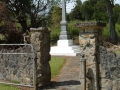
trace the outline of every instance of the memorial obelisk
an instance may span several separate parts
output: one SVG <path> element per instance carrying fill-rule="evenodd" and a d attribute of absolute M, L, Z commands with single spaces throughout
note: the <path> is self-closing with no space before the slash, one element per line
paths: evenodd
<path fill-rule="evenodd" d="M 66 40 L 71 39 L 71 37 L 68 31 L 68 28 L 66 18 L 66 4 L 65 0 L 62 0 L 62 21 L 60 22 L 61 26 L 61 32 L 59 38 L 61 40 Z"/>
<path fill-rule="evenodd" d="M 58 42 L 57 43 L 58 46 L 51 47 L 51 49 L 50 54 L 52 55 L 56 55 L 71 56 L 75 56 L 80 53 L 80 49 L 79 46 L 73 46 L 73 40 L 72 40 L 70 35 L 68 31 L 68 28 L 66 16 L 66 1 L 64 0 L 62 0 L 62 21 L 60 22 L 61 26 L 61 30 Z"/>
<path fill-rule="evenodd" d="M 72 46 L 73 44 L 73 40 L 72 40 L 70 35 L 68 31 L 68 25 L 66 19 L 66 1 L 64 0 L 62 0 L 62 21 L 60 22 L 61 26 L 61 31 L 58 42 L 58 46 L 59 46 L 63 45 L 64 42 L 64 47 L 65 46 Z"/>

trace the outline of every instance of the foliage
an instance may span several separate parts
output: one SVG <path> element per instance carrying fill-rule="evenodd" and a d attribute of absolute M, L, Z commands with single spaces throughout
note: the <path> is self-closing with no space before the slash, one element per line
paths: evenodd
<path fill-rule="evenodd" d="M 60 33 L 61 29 L 60 26 L 60 22 L 62 19 L 62 9 L 60 7 L 56 6 L 54 6 L 51 12 L 51 21 L 50 25 L 51 35 L 51 44 L 54 45 L 57 41 L 59 38 Z"/>
<path fill-rule="evenodd" d="M 105 0 L 101 0 L 95 4 L 93 17 L 95 20 L 100 21 L 108 22 L 108 18 L 107 11 L 106 7 Z"/>
<path fill-rule="evenodd" d="M 81 22 L 78 20 L 73 20 L 75 21 L 70 21 L 68 24 L 68 29 L 70 33 L 70 35 L 71 35 L 74 40 L 76 36 L 79 36 L 79 32 L 78 27 L 77 29 L 74 25 L 78 22 Z"/>
<path fill-rule="evenodd" d="M 116 25 L 116 29 L 117 39 L 119 43 L 120 41 L 120 24 L 116 24 L 115 27 Z"/>
<path fill-rule="evenodd" d="M 107 23 L 107 26 L 103 29 L 102 34 L 104 40 L 109 40 L 110 38 L 110 33 L 109 29 L 110 31 L 109 26 Z"/>
<path fill-rule="evenodd" d="M 52 27 L 52 24 L 50 28 L 51 32 L 51 43 L 52 45 L 56 44 L 56 43 L 59 38 L 60 33 L 61 29 L 60 24 L 58 24 L 54 25 Z M 75 39 L 77 35 L 78 36 L 79 36 L 79 32 L 77 28 L 73 25 L 76 25 L 74 24 L 81 21 L 77 20 L 75 21 L 70 21 L 68 24 L 68 30 L 70 34 L 72 37 L 72 39 Z"/>
<path fill-rule="evenodd" d="M 9 9 L 13 14 L 13 16 L 16 16 L 17 21 L 21 24 L 23 32 L 24 33 L 28 28 L 28 31 L 30 27 L 32 27 L 36 28 L 41 26 L 45 26 L 47 22 L 46 20 L 48 20 L 49 16 L 50 9 L 51 9 L 54 3 L 54 0 L 7 0 L 6 2 Z M 27 22 L 28 18 L 30 20 L 30 24 L 28 27 Z"/>
<path fill-rule="evenodd" d="M 17 87 L 9 85 L 4 84 L 0 84 L 0 90 L 19 90 Z"/>
<path fill-rule="evenodd" d="M 18 30 L 14 22 L 13 22 L 9 19 L 10 13 L 9 15 L 8 10 L 5 3 L 4 2 L 0 2 L 0 34 L 4 35 L 5 41 L 4 43 L 22 43 L 23 42 L 22 39 L 23 41 L 23 36 L 22 35 Z"/>
<path fill-rule="evenodd" d="M 61 30 L 60 25 L 54 25 L 50 27 L 51 33 L 51 43 L 52 45 L 56 44 L 56 43 L 59 38 L 60 32 Z"/>
<path fill-rule="evenodd" d="M 109 32 L 110 28 L 108 23 L 107 26 L 103 29 L 102 34 L 102 35 L 105 41 L 106 40 L 111 42 L 110 34 L 110 30 Z M 120 24 L 116 23 L 115 28 L 116 26 L 116 30 L 117 38 L 118 42 L 120 42 Z"/>
<path fill-rule="evenodd" d="M 76 0 L 76 5 L 69 14 L 69 20 L 83 20 L 81 11 L 80 7 L 81 9 L 82 4 L 81 0 Z"/>
<path fill-rule="evenodd" d="M 51 14 L 52 12 L 51 19 L 52 19 L 51 23 L 54 25 L 59 24 L 62 19 L 62 9 L 60 7 L 56 6 L 54 6 L 52 11 Z"/>
<path fill-rule="evenodd" d="M 120 22 L 120 5 L 119 4 L 115 4 L 114 8 L 113 9 L 113 14 L 115 22 Z"/>
<path fill-rule="evenodd" d="M 85 1 L 82 5 L 81 9 L 82 13 L 82 17 L 86 20 L 93 20 L 94 7 L 97 2 L 97 0 L 89 0 Z"/>
<path fill-rule="evenodd" d="M 66 59 L 62 57 L 52 57 L 50 61 L 51 72 L 52 76 L 51 74 L 52 78 L 59 74 L 61 69 L 65 63 Z"/>
<path fill-rule="evenodd" d="M 105 0 L 106 2 L 106 6 L 109 19 L 110 33 L 111 41 L 115 44 L 117 44 L 117 35 L 115 29 L 115 22 L 114 18 L 115 20 L 113 12 L 114 3 L 114 0 Z"/>

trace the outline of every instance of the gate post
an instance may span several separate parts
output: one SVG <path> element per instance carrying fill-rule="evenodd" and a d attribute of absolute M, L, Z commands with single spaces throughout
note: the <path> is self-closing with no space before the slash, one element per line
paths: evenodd
<path fill-rule="evenodd" d="M 81 56 L 81 60 L 85 59 L 86 61 L 86 71 L 85 69 L 86 73 L 85 76 L 86 81 L 84 86 L 86 86 L 85 89 L 82 88 L 82 90 L 96 90 L 100 90 L 99 85 L 100 85 L 99 82 L 99 63 L 98 58 L 99 54 L 98 56 L 99 52 L 98 53 L 99 49 L 99 46 L 102 45 L 102 41 L 101 43 L 102 39 L 101 38 L 103 26 L 104 28 L 106 25 L 105 23 L 99 22 L 80 22 L 82 23 L 77 23 L 75 26 L 80 29 L 79 38 L 80 50 L 82 54 L 85 54 L 85 56 L 83 59 Z M 84 74 L 81 72 L 80 70 L 81 74 Z M 82 66 L 81 68 L 83 68 Z"/>
<path fill-rule="evenodd" d="M 41 27 L 39 28 L 31 28 L 30 31 L 30 42 L 33 46 L 35 53 L 35 60 L 34 58 L 35 62 L 35 87 L 36 89 L 34 90 L 39 90 L 39 88 L 43 86 L 47 86 L 50 85 L 51 75 L 50 67 L 49 62 L 51 58 L 51 55 L 49 54 L 50 50 L 50 32 L 47 28 Z"/>

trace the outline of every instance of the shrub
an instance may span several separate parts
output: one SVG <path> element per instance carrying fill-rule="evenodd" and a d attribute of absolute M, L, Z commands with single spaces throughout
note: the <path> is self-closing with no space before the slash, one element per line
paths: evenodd
<path fill-rule="evenodd" d="M 104 29 L 103 27 L 102 35 L 104 40 L 109 40 L 110 39 L 110 35 L 109 26 L 108 23 Z"/>
<path fill-rule="evenodd" d="M 50 27 L 51 33 L 51 43 L 52 45 L 56 44 L 56 43 L 59 38 L 60 32 L 61 30 L 60 25 L 55 25 Z"/>
<path fill-rule="evenodd" d="M 118 42 L 120 42 L 120 24 L 116 24 L 116 30 Z"/>
<path fill-rule="evenodd" d="M 81 22 L 78 20 L 74 20 L 76 21 L 70 21 L 68 24 L 68 29 L 70 33 L 70 34 L 72 37 L 72 39 L 75 39 L 78 35 L 79 37 L 79 32 L 78 28 L 75 27 L 75 25 L 77 22 Z"/>
<path fill-rule="evenodd" d="M 102 35 L 104 39 L 105 40 L 109 40 L 107 41 L 111 40 L 110 37 L 109 25 L 107 23 L 107 26 L 103 29 L 102 34 Z M 120 42 L 120 24 L 116 23 L 115 28 L 117 36 L 118 42 Z"/>
<path fill-rule="evenodd" d="M 11 16 L 9 12 L 9 9 L 7 7 L 5 2 L 1 2 L 0 0 L 0 34 L 4 35 L 4 41 L 2 37 L 2 40 L 0 40 L 0 43 L 4 43 L 2 42 L 7 43 L 23 43 L 23 37 L 22 33 L 19 32 L 17 27 L 16 26 L 15 21 L 14 23 L 11 19 L 10 21 Z"/>
<path fill-rule="evenodd" d="M 52 45 L 56 43 L 59 38 L 60 33 L 61 29 L 61 25 L 59 24 L 55 24 L 57 25 L 53 25 L 50 27 L 51 33 L 51 43 Z M 68 24 L 68 30 L 70 34 L 71 35 L 73 40 L 77 38 L 76 37 L 80 36 L 79 35 L 78 27 L 77 29 L 74 25 L 76 24 L 74 23 L 80 22 L 76 20 L 77 21 L 70 21 Z"/>

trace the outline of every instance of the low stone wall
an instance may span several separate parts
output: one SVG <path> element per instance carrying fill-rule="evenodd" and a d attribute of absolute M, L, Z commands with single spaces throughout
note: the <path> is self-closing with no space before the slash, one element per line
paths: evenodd
<path fill-rule="evenodd" d="M 51 58 L 51 55 L 49 54 L 50 50 L 50 32 L 47 28 L 41 27 L 39 28 L 31 28 L 30 31 L 25 34 L 24 35 L 24 41 L 27 45 L 28 43 L 31 44 L 33 47 L 34 54 L 34 58 L 30 56 L 31 49 L 27 47 L 26 46 L 22 47 L 16 49 L 16 47 L 13 49 L 9 49 L 8 51 L 7 49 L 7 53 L 27 53 L 27 55 L 23 55 L 19 54 L 15 55 L 11 54 L 6 55 L 1 54 L 0 57 L 0 79 L 7 81 L 16 81 L 23 84 L 33 84 L 33 78 L 34 78 L 35 90 L 39 90 L 41 86 L 46 86 L 50 85 L 51 76 L 51 72 L 49 62 Z M 1 50 L 0 53 L 3 53 L 3 51 L 6 51 L 6 50 Z M 4 58 L 5 55 L 5 59 Z M 34 73 L 34 77 L 33 76 Z"/>
<path fill-rule="evenodd" d="M 32 57 L 33 53 L 34 52 L 30 52 L 32 51 L 32 47 L 28 45 L 24 46 L 16 46 L 12 45 L 14 46 L 7 46 L 2 48 L 2 50 L 0 50 L 0 54 L 1 52 L 0 57 L 0 82 L 2 79 L 2 82 L 16 83 L 14 82 L 21 84 L 26 84 L 33 85 L 33 77 L 34 79 L 33 74 L 34 68 L 33 55 Z M 20 53 L 18 54 L 13 54 L 15 53 Z M 17 49 L 14 48 L 18 47 L 17 48 Z M 6 54 L 3 54 L 4 53 Z M 23 54 L 24 53 L 26 54 Z"/>
<path fill-rule="evenodd" d="M 103 46 L 100 46 L 99 49 L 99 69 L 100 73 L 99 71 L 100 76 L 99 80 L 100 82 L 100 86 L 101 90 L 119 90 L 120 88 L 120 84 L 119 86 L 120 82 L 120 55 L 116 55 L 112 50 L 105 50 L 107 49 Z"/>

